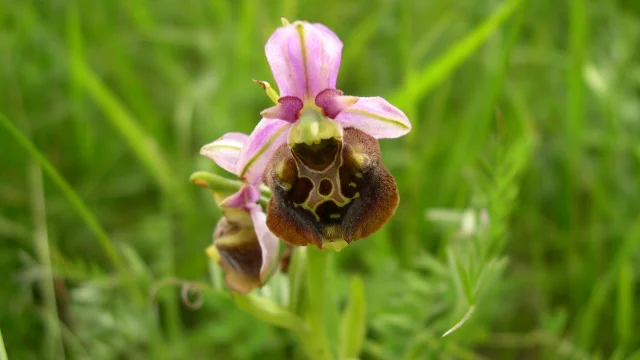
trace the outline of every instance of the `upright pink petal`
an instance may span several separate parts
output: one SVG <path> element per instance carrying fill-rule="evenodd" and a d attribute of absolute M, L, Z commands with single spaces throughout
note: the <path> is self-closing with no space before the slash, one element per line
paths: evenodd
<path fill-rule="evenodd" d="M 262 252 L 262 264 L 260 270 L 260 280 L 263 285 L 266 282 L 276 268 L 279 245 L 278 239 L 268 228 L 266 224 L 266 216 L 259 204 L 251 204 L 249 208 L 254 227 Z"/>
<path fill-rule="evenodd" d="M 245 134 L 236 132 L 232 132 L 224 135 L 211 143 L 206 145 L 201 148 L 200 153 L 212 159 L 217 165 L 230 172 L 235 173 L 236 164 L 242 148 L 246 141 L 248 140 L 249 136 Z"/>
<path fill-rule="evenodd" d="M 274 78 L 278 85 L 281 96 L 295 96 L 304 100 L 313 98 L 321 91 L 327 88 L 335 88 L 336 81 L 341 60 L 342 42 L 331 30 L 320 24 L 313 24 L 297 21 L 292 24 L 278 28 L 269 39 L 265 47 L 266 56 L 272 70 Z"/>
<path fill-rule="evenodd" d="M 286 141 L 287 135 L 291 124 L 285 121 L 276 119 L 262 119 L 253 131 L 245 145 L 241 150 L 238 162 L 235 171 L 236 175 L 251 184 L 256 184 L 260 182 L 262 173 L 274 151 L 282 144 Z"/>
<path fill-rule="evenodd" d="M 338 122 L 344 127 L 354 127 L 376 138 L 394 138 L 402 136 L 408 133 L 411 129 L 411 123 L 405 114 L 399 109 L 389 103 L 384 99 L 380 97 L 360 97 L 356 103 L 340 112 L 334 120 Z"/>

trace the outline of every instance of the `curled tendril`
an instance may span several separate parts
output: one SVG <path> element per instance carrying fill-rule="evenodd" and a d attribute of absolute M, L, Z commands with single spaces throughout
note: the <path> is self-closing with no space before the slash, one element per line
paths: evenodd
<path fill-rule="evenodd" d="M 165 279 L 155 284 L 150 290 L 150 299 L 155 303 L 157 299 L 157 294 L 160 289 L 166 286 L 181 286 L 181 299 L 184 305 L 191 310 L 195 310 L 201 307 L 204 301 L 203 291 L 209 290 L 218 291 L 207 284 L 174 278 L 168 278 L 170 279 Z"/>
<path fill-rule="evenodd" d="M 182 285 L 181 292 L 181 297 L 183 304 L 192 310 L 197 310 L 202 306 L 204 298 L 202 291 L 202 289 L 193 286 L 193 284 L 187 282 Z"/>

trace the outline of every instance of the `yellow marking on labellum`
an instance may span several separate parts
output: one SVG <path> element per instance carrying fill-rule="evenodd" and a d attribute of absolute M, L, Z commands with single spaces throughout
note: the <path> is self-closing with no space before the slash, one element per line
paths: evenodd
<path fill-rule="evenodd" d="M 320 218 L 319 215 L 316 214 L 314 209 L 310 208 L 307 203 L 306 201 L 305 203 L 299 204 L 294 203 L 294 207 L 296 208 L 300 207 L 303 209 L 308 211 L 313 214 L 317 222 L 320 222 Z"/>
<path fill-rule="evenodd" d="M 338 219 L 342 216 L 339 214 L 330 214 L 330 218 L 333 219 Z"/>
<path fill-rule="evenodd" d="M 353 182 L 351 182 L 350 181 L 349 186 L 353 187 L 357 187 L 357 184 Z"/>
<path fill-rule="evenodd" d="M 281 180 L 284 176 L 284 172 L 286 164 L 286 161 L 284 160 L 277 165 L 276 169 L 276 173 Z"/>
<path fill-rule="evenodd" d="M 363 176 L 364 175 L 360 172 L 356 172 L 354 175 L 358 178 L 362 178 Z"/>
<path fill-rule="evenodd" d="M 352 154 L 353 159 L 356 163 L 359 168 L 363 168 L 368 158 L 368 157 L 364 152 L 358 151 L 354 151 Z"/>

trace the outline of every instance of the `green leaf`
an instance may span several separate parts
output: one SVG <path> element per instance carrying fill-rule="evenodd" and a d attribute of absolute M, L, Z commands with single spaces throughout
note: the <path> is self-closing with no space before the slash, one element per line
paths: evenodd
<path fill-rule="evenodd" d="M 73 208 L 82 219 L 97 239 L 100 246 L 115 268 L 122 272 L 126 272 L 126 268 L 123 260 L 109 236 L 96 217 L 73 188 L 57 170 L 54 166 L 38 149 L 28 138 L 24 136 L 20 130 L 11 123 L 11 121 L 2 114 L 0 114 L 0 125 L 5 127 L 9 133 L 22 148 L 39 163 L 43 170 L 60 190 L 71 204 Z"/>
<path fill-rule="evenodd" d="M 453 249 L 449 248 L 447 254 L 449 263 L 450 271 L 452 272 L 453 278 L 457 288 L 460 293 L 464 294 L 467 304 L 471 305 L 475 305 L 475 299 L 474 295 L 473 286 L 470 281 L 468 273 L 460 260 L 456 258 L 455 254 Z"/>
<path fill-rule="evenodd" d="M 162 189 L 176 199 L 178 205 L 187 213 L 192 209 L 189 196 L 177 181 L 176 177 L 163 152 L 152 137 L 139 125 L 135 118 L 94 72 L 85 65 L 79 65 L 76 69 L 86 91 L 103 111 L 106 117 L 120 133 L 136 156 Z"/>
<path fill-rule="evenodd" d="M 460 328 L 465 323 L 470 319 L 475 310 L 475 306 L 470 306 L 469 308 L 462 318 L 451 328 L 445 332 L 442 336 L 443 338 L 449 335 Z"/>
<path fill-rule="evenodd" d="M 402 107 L 414 103 L 442 82 L 493 34 L 506 21 L 519 5 L 520 0 L 510 0 L 505 2 L 486 20 L 465 37 L 453 45 L 437 59 L 426 67 L 406 84 L 403 88 L 390 97 L 392 103 L 397 106 Z"/>
<path fill-rule="evenodd" d="M 350 297 L 349 302 L 343 314 L 340 329 L 340 341 L 341 339 L 339 359 L 358 358 L 364 342 L 366 329 L 366 301 L 363 282 L 361 278 L 356 276 L 352 279 L 351 286 Z"/>
<path fill-rule="evenodd" d="M 302 319 L 296 315 L 290 312 L 285 308 L 279 305 L 267 298 L 252 294 L 244 295 L 232 293 L 232 297 L 237 306 L 257 318 L 269 324 L 291 330 L 300 333 L 309 332 L 309 325 Z"/>

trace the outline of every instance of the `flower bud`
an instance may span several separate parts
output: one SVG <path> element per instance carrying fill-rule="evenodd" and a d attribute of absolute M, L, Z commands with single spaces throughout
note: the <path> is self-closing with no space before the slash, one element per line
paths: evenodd
<path fill-rule="evenodd" d="M 225 283 L 231 289 L 240 293 L 246 294 L 254 288 L 262 285 L 260 274 L 263 259 L 261 247 L 254 228 L 251 224 L 251 217 L 246 213 L 246 219 L 242 219 L 242 211 L 234 211 L 234 217 L 240 221 L 236 221 L 230 220 L 227 216 L 223 216 L 218 222 L 214 231 L 213 238 L 213 244 L 207 249 L 207 253 L 211 259 L 218 262 L 225 274 Z"/>

